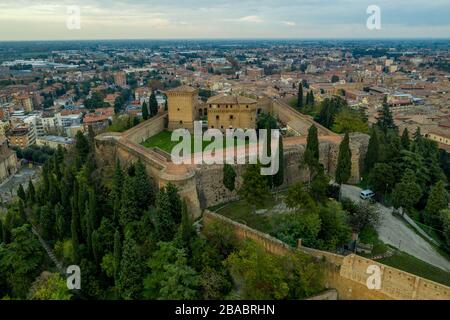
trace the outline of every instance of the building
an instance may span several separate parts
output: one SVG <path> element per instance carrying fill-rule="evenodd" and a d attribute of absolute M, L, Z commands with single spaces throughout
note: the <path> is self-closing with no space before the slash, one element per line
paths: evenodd
<path fill-rule="evenodd" d="M 440 149 L 445 150 L 448 152 L 450 152 L 450 136 L 442 133 L 430 132 L 424 135 L 429 139 L 437 142 Z"/>
<path fill-rule="evenodd" d="M 117 86 L 121 87 L 125 87 L 126 85 L 126 73 L 122 71 L 120 71 L 115 73 L 114 74 L 114 81 Z"/>
<path fill-rule="evenodd" d="M 46 135 L 47 136 L 42 136 L 37 138 L 35 143 L 39 146 L 47 146 L 51 148 L 56 149 L 60 146 L 66 149 L 68 149 L 73 145 L 74 141 L 74 139 L 60 136 Z"/>
<path fill-rule="evenodd" d="M 7 135 L 10 145 L 18 147 L 23 149 L 35 144 L 36 142 L 36 133 L 33 127 L 29 125 L 24 124 L 14 127 L 8 131 Z"/>
<path fill-rule="evenodd" d="M 168 126 L 169 130 L 173 130 L 179 128 L 185 128 L 191 131 L 193 130 L 193 123 L 196 119 L 196 108 L 198 101 L 198 92 L 196 89 L 189 86 L 184 85 L 176 88 L 171 89 L 165 92 L 167 96 L 168 106 L 168 115 L 169 121 Z"/>
<path fill-rule="evenodd" d="M 258 78 L 264 76 L 264 70 L 265 69 L 256 67 L 252 68 L 250 68 L 250 67 L 246 69 L 246 75 L 251 78 Z"/>
<path fill-rule="evenodd" d="M 227 95 L 219 95 L 209 98 L 207 102 L 206 101 L 207 109 L 208 127 L 211 128 L 223 129 L 234 128 L 242 128 L 244 129 L 256 127 L 256 117 L 257 101 L 248 97 Z"/>
<path fill-rule="evenodd" d="M 17 158 L 16 153 L 7 146 L 7 141 L 4 136 L 0 136 L 0 184 L 7 180 L 11 175 L 15 174 L 18 169 L 19 165 Z"/>

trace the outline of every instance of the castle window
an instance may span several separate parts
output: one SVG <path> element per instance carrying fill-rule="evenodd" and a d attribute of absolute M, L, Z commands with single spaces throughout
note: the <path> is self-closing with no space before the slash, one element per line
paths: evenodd
<path fill-rule="evenodd" d="M 221 129 L 223 129 L 223 125 L 221 125 Z"/>
<path fill-rule="evenodd" d="M 181 120 L 180 119 L 179 124 L 183 124 L 183 121 Z"/>
<path fill-rule="evenodd" d="M 219 115 L 216 115 L 216 120 L 219 120 Z"/>
<path fill-rule="evenodd" d="M 247 110 L 249 107 L 247 104 L 246 106 Z"/>
<path fill-rule="evenodd" d="M 177 111 L 180 111 L 180 108 L 177 108 Z"/>
<path fill-rule="evenodd" d="M 233 120 L 234 117 L 232 116 L 234 115 L 230 115 L 230 120 Z"/>

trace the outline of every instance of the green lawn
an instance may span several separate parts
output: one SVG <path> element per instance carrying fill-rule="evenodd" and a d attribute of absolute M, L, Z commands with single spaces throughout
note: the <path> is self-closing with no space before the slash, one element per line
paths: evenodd
<path fill-rule="evenodd" d="M 171 136 L 172 132 L 167 130 L 159 133 L 151 137 L 145 141 L 142 145 L 148 148 L 152 148 L 156 147 L 171 154 L 172 149 L 181 141 L 171 141 Z M 202 151 L 212 142 L 210 141 L 202 141 Z M 194 137 L 195 136 L 191 135 L 191 141 L 192 153 L 194 150 Z M 249 144 L 248 140 L 246 140 L 246 144 Z M 225 138 L 223 144 L 225 147 Z"/>
<path fill-rule="evenodd" d="M 377 260 L 379 262 L 405 271 L 416 275 L 445 285 L 450 286 L 450 273 L 443 270 L 439 268 L 433 266 L 406 253 L 402 252 L 399 252 L 394 255 L 390 257 L 384 258 Z"/>
<path fill-rule="evenodd" d="M 249 205 L 243 200 L 232 202 L 227 205 L 223 208 L 218 210 L 217 213 L 225 216 L 237 222 L 242 223 L 250 227 L 266 233 L 270 233 L 274 228 L 273 224 L 273 220 L 270 215 L 266 215 L 253 213 L 253 208 Z M 257 205 L 256 210 L 261 209 L 268 209 L 274 207 L 277 203 L 274 198 L 270 198 L 264 202 Z"/>

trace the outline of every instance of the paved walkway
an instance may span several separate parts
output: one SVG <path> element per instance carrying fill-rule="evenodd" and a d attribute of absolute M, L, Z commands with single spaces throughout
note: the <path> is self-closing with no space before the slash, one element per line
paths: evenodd
<path fill-rule="evenodd" d="M 431 245 L 408 226 L 400 219 L 392 215 L 392 209 L 384 206 L 378 203 L 377 205 L 381 213 L 380 225 L 377 229 L 379 235 L 379 239 L 385 243 L 397 248 L 423 261 L 447 271 L 450 271 L 450 262 L 444 257 L 439 254 Z M 364 201 L 359 198 L 359 194 L 362 189 L 355 186 L 343 185 L 342 190 L 342 196 L 349 198 L 354 201 Z"/>

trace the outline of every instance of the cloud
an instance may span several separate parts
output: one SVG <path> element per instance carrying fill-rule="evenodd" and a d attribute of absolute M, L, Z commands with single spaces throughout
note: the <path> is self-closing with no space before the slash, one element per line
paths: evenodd
<path fill-rule="evenodd" d="M 249 15 L 251 16 L 245 16 L 240 18 L 239 21 L 255 23 L 262 23 L 264 20 L 258 16 L 254 15 Z"/>
<path fill-rule="evenodd" d="M 287 26 L 294 27 L 292 26 L 296 26 L 296 23 L 292 21 L 283 21 L 282 23 Z"/>

